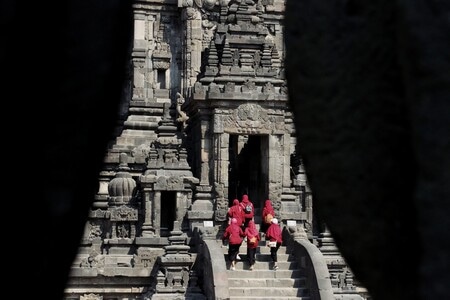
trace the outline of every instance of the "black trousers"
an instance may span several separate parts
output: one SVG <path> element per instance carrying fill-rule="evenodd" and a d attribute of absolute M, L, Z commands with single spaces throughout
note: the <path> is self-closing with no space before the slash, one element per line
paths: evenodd
<path fill-rule="evenodd" d="M 270 250 L 270 255 L 273 261 L 273 262 L 277 262 L 277 252 L 280 246 L 281 246 L 281 242 L 280 244 L 278 241 L 276 247 L 271 247 Z"/>
<path fill-rule="evenodd" d="M 228 257 L 230 262 L 235 261 L 236 259 L 236 257 L 239 252 L 240 244 L 229 244 L 228 249 Z"/>
<path fill-rule="evenodd" d="M 247 247 L 247 259 L 250 266 L 254 264 L 255 263 L 256 249 L 258 248 L 253 248 Z"/>

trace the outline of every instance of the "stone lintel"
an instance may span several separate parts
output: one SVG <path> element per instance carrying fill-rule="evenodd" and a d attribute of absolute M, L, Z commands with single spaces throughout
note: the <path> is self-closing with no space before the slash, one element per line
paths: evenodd
<path fill-rule="evenodd" d="M 230 128 L 232 127 L 224 129 L 226 130 L 223 131 L 230 134 L 251 134 L 268 135 L 272 134 L 272 130 L 268 129 L 258 128 L 242 128 L 244 127 L 236 128 Z"/>
<path fill-rule="evenodd" d="M 110 213 L 109 211 L 98 208 L 97 209 L 89 211 L 89 218 L 108 218 L 110 217 Z"/>
<path fill-rule="evenodd" d="M 230 45 L 230 47 L 235 47 L 233 46 L 240 45 L 242 48 L 242 45 L 245 45 L 246 47 L 259 46 L 264 44 L 265 40 L 265 38 L 264 37 L 256 38 L 251 38 L 247 36 L 243 35 L 245 36 L 236 37 L 232 37 L 228 39 L 228 41 Z"/>
<path fill-rule="evenodd" d="M 144 287 L 119 287 L 115 286 L 117 287 L 71 287 L 65 290 L 66 294 L 81 294 L 92 293 L 96 294 L 100 293 L 111 294 L 140 294 L 144 292 L 146 288 Z"/>
<path fill-rule="evenodd" d="M 76 267 L 78 268 L 72 268 L 70 272 L 70 277 L 94 277 L 98 276 L 98 269 L 96 268 L 80 268 Z"/>
<path fill-rule="evenodd" d="M 147 175 L 142 175 L 139 177 L 139 181 L 143 187 L 148 187 L 148 186 L 152 187 L 152 185 L 156 182 L 157 178 L 157 176 L 153 174 L 149 174 Z"/>
<path fill-rule="evenodd" d="M 127 238 L 119 238 L 115 239 L 104 239 L 104 243 L 106 244 L 113 245 L 128 245 L 126 246 L 133 244 L 133 239 Z"/>
<path fill-rule="evenodd" d="M 174 292 L 174 289 L 172 288 L 158 288 L 158 293 L 152 295 L 151 299 L 154 300 L 159 300 L 178 299 L 185 299 L 184 292 L 185 294 L 185 290 L 183 289 L 178 293 Z"/>
<path fill-rule="evenodd" d="M 281 199 L 282 201 L 291 202 L 295 202 L 299 197 L 299 195 L 295 195 L 287 194 L 283 194 L 281 195 Z M 298 192 L 298 194 L 302 193 L 300 192 Z"/>
<path fill-rule="evenodd" d="M 166 237 L 160 237 L 154 236 L 156 237 L 136 237 L 135 240 L 135 244 L 141 246 L 165 246 L 169 244 L 168 238 Z"/>
<path fill-rule="evenodd" d="M 105 267 L 103 272 L 102 275 L 107 276 L 120 276 L 133 277 L 137 277 L 150 276 L 151 271 L 152 270 L 143 268 L 123 267 L 119 267 L 116 266 L 112 267 Z"/>
<path fill-rule="evenodd" d="M 212 220 L 214 215 L 214 212 L 212 211 L 188 211 L 187 214 L 189 219 L 192 220 Z"/>
<path fill-rule="evenodd" d="M 148 101 L 144 99 L 138 99 L 136 98 L 130 101 L 130 107 L 139 107 L 151 109 L 155 109 L 155 111 L 163 113 L 163 108 L 164 104 L 163 103 L 153 102 Z"/>
<path fill-rule="evenodd" d="M 147 268 L 133 267 L 137 270 L 131 281 L 129 278 L 119 277 L 108 277 L 100 276 L 96 278 L 84 277 L 86 276 L 78 277 L 72 277 L 70 278 L 67 286 L 68 288 L 93 286 L 98 287 L 112 287 L 112 285 L 123 287 L 142 286 L 149 285 L 148 276 L 144 274 L 149 274 L 149 269 Z"/>
<path fill-rule="evenodd" d="M 167 267 L 177 267 L 181 269 L 184 266 L 191 266 L 194 262 L 192 257 L 187 255 L 177 254 L 178 255 L 173 255 L 161 257 L 161 262 L 162 266 Z"/>
<path fill-rule="evenodd" d="M 306 212 L 290 212 L 282 211 L 281 214 L 282 219 L 285 220 L 306 220 Z"/>

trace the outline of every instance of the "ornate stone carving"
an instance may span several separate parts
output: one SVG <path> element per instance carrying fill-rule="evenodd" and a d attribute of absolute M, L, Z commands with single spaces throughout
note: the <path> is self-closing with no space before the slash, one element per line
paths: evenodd
<path fill-rule="evenodd" d="M 133 257 L 135 267 L 136 266 L 141 266 L 147 268 L 147 267 L 151 267 L 153 265 L 157 258 L 157 253 L 156 253 L 150 249 L 145 249 L 141 248 L 137 250 L 137 255 L 134 255 L 134 259 Z"/>
<path fill-rule="evenodd" d="M 209 93 L 220 93 L 220 89 L 218 85 L 215 83 L 213 82 L 209 84 L 209 90 L 208 88 Z"/>
<path fill-rule="evenodd" d="M 92 222 L 89 222 L 90 230 L 89 229 L 88 240 L 90 240 L 91 241 L 97 238 L 101 238 L 103 232 L 101 224 L 97 224 Z"/>
<path fill-rule="evenodd" d="M 136 183 L 132 176 L 129 172 L 130 168 L 128 166 L 128 157 L 126 153 L 121 153 L 119 159 L 120 163 L 117 169 L 118 170 L 116 174 L 115 178 L 112 179 L 108 185 L 109 201 L 112 205 L 120 205 L 129 202 L 132 198 L 136 187 Z"/>
<path fill-rule="evenodd" d="M 182 190 L 184 189 L 183 178 L 182 178 L 175 176 L 167 177 L 163 176 L 160 176 L 156 181 L 154 188 L 156 190 Z"/>
<path fill-rule="evenodd" d="M 103 296 L 96 294 L 91 293 L 89 294 L 85 294 L 80 296 L 80 300 L 103 300 Z"/>
<path fill-rule="evenodd" d="M 223 128 L 227 132 L 246 134 L 271 133 L 275 130 L 281 130 L 283 125 L 283 121 L 279 122 L 280 121 L 278 116 L 274 115 L 275 111 L 271 111 L 269 116 L 269 111 L 262 108 L 260 105 L 252 103 L 247 103 L 241 105 L 230 114 L 223 115 L 214 118 L 214 126 L 218 128 Z"/>
<path fill-rule="evenodd" d="M 184 129 L 186 126 L 186 122 L 187 122 L 189 118 L 185 112 L 181 110 L 181 108 L 185 101 L 184 97 L 180 94 L 182 93 L 177 92 L 177 102 L 176 109 L 178 116 L 176 120 L 181 123 L 182 123 Z"/>
<path fill-rule="evenodd" d="M 116 236 L 119 238 L 129 238 L 131 235 L 130 224 L 122 222 L 121 222 L 116 225 Z"/>
<path fill-rule="evenodd" d="M 87 258 L 82 259 L 80 263 L 80 267 L 83 268 L 94 268 L 103 269 L 105 265 L 105 256 L 100 254 L 95 251 L 92 251 Z"/>
<path fill-rule="evenodd" d="M 256 91 L 257 89 L 255 82 L 252 80 L 247 79 L 243 85 L 242 84 L 241 90 L 243 93 L 252 92 Z"/>
<path fill-rule="evenodd" d="M 184 189 L 183 180 L 183 179 L 179 177 L 172 176 L 168 178 L 167 183 L 167 189 L 170 190 L 180 190 Z"/>
<path fill-rule="evenodd" d="M 205 89 L 202 84 L 203 83 L 197 82 L 194 85 L 194 94 L 195 94 L 200 97 L 202 98 L 205 97 Z"/>
<path fill-rule="evenodd" d="M 171 60 L 171 54 L 170 45 L 167 43 L 160 40 L 160 38 L 156 38 L 158 39 L 155 42 L 155 49 L 153 52 L 152 56 L 153 68 L 156 69 L 161 69 L 165 70 L 169 69 Z"/>
<path fill-rule="evenodd" d="M 147 157 L 150 151 L 150 146 L 148 143 L 144 143 L 134 148 L 133 149 L 131 153 L 133 157 L 138 158 L 143 157 Z"/>
<path fill-rule="evenodd" d="M 224 92 L 233 93 L 235 92 L 235 83 L 233 82 L 227 82 L 224 87 Z"/>
<path fill-rule="evenodd" d="M 202 17 L 203 40 L 203 47 L 207 47 L 213 39 L 216 31 L 217 29 L 217 22 L 213 21 L 214 17 L 214 16 L 205 13 Z"/>
<path fill-rule="evenodd" d="M 191 7 L 187 7 L 185 10 L 185 16 L 187 20 L 201 19 L 200 18 L 201 16 L 199 11 L 198 10 L 198 9 Z"/>
<path fill-rule="evenodd" d="M 261 106 L 254 104 L 242 104 L 244 105 L 240 105 L 236 111 L 236 117 L 237 121 L 242 121 L 253 120 L 251 121 L 259 120 L 265 112 L 261 107 Z"/>
<path fill-rule="evenodd" d="M 138 210 L 124 205 L 123 206 L 111 208 L 111 217 L 110 215 L 111 221 L 137 221 L 138 219 Z"/>
<path fill-rule="evenodd" d="M 267 82 L 263 88 L 263 93 L 267 94 L 274 93 L 274 87 L 272 83 L 268 82 Z"/>
<path fill-rule="evenodd" d="M 220 184 L 216 182 L 214 184 L 214 190 L 216 194 L 216 203 L 215 216 L 215 220 L 219 222 L 225 221 L 227 218 L 228 205 L 227 200 L 224 196 L 224 189 L 223 184 Z"/>

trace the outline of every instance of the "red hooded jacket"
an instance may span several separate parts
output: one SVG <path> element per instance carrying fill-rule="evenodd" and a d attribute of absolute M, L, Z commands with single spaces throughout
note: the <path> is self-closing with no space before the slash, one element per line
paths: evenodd
<path fill-rule="evenodd" d="M 257 229 L 254 221 L 252 220 L 250 220 L 248 224 L 248 226 L 245 230 L 244 233 L 247 238 L 247 247 L 250 248 L 257 248 L 260 240 L 261 238 L 258 229 Z M 252 244 L 250 241 L 253 237 L 256 237 L 256 242 Z"/>
<path fill-rule="evenodd" d="M 269 213 L 273 216 L 271 217 L 275 217 L 275 212 L 273 207 L 272 204 L 271 200 L 267 199 L 265 202 L 262 212 L 262 219 L 263 223 Z"/>
<path fill-rule="evenodd" d="M 242 228 L 232 221 L 227 227 L 225 230 L 222 238 L 223 240 L 228 239 L 230 244 L 234 245 L 241 244 L 245 235 L 242 229 Z"/>
<path fill-rule="evenodd" d="M 240 204 L 244 212 L 244 215 L 245 219 L 252 219 L 254 216 L 254 207 L 253 203 L 249 200 L 248 195 L 244 194 L 242 197 L 242 200 Z M 245 209 L 247 205 L 250 205 L 252 209 L 251 208 L 251 212 L 245 212 Z"/>
<path fill-rule="evenodd" d="M 279 224 L 272 223 L 267 230 L 266 235 L 266 240 L 275 241 L 279 243 L 282 243 L 282 232 L 281 228 Z"/>
<path fill-rule="evenodd" d="M 241 227 L 244 222 L 244 212 L 241 206 L 238 199 L 234 199 L 233 201 L 233 205 L 229 208 L 228 213 L 228 215 L 229 219 L 236 218 L 237 222 L 237 225 Z"/>

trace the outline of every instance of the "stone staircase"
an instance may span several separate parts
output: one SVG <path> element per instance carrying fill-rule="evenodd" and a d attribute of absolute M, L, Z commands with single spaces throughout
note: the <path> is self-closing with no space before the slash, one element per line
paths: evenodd
<path fill-rule="evenodd" d="M 263 236 L 256 251 L 256 262 L 253 270 L 249 270 L 249 265 L 247 261 L 247 245 L 245 240 L 240 247 L 240 254 L 241 260 L 236 262 L 236 266 L 234 271 L 230 270 L 230 263 L 228 260 L 227 247 L 224 247 L 224 255 L 227 265 L 228 280 L 230 300 L 285 299 L 295 299 L 310 300 L 308 289 L 306 287 L 306 278 L 303 271 L 295 260 L 294 256 L 286 252 L 286 246 L 281 246 L 278 251 L 278 264 L 279 268 L 275 270 L 272 269 L 273 264 L 270 255 L 270 248 L 266 246 L 266 242 Z"/>

